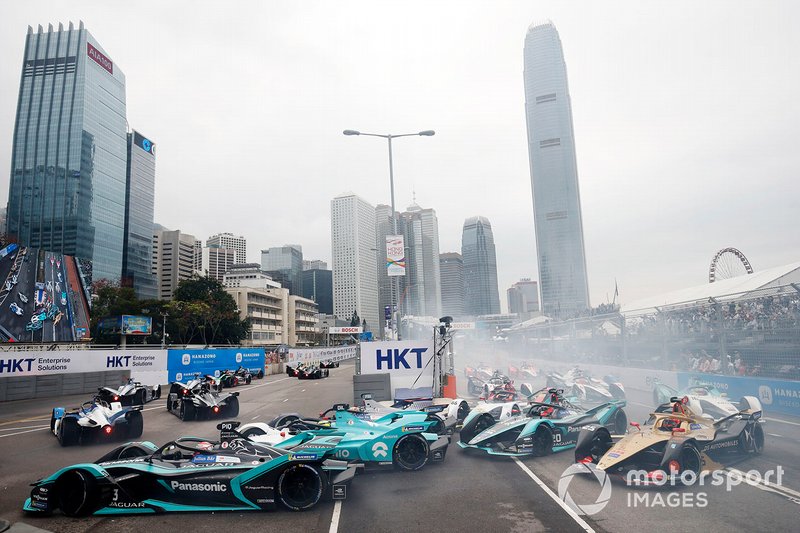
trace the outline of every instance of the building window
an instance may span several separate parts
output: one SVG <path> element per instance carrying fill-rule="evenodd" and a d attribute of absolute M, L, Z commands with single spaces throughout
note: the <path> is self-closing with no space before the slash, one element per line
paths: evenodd
<path fill-rule="evenodd" d="M 542 95 L 536 97 L 536 103 L 537 105 L 543 103 L 549 102 L 556 101 L 556 93 L 552 93 L 550 94 Z"/>
<path fill-rule="evenodd" d="M 558 146 L 560 145 L 560 138 L 554 138 L 552 139 L 548 139 L 540 141 L 540 148 L 545 148 L 549 147 Z"/>

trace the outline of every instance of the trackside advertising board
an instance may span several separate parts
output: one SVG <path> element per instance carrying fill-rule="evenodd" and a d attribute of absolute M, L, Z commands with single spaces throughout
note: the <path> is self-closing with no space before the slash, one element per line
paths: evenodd
<path fill-rule="evenodd" d="M 727 395 L 731 401 L 736 402 L 743 396 L 754 396 L 761 402 L 765 416 L 769 417 L 770 413 L 779 413 L 796 416 L 800 416 L 800 382 L 756 377 L 756 376 L 741 377 L 709 374 L 679 372 L 678 377 L 679 387 L 683 388 L 691 385 L 712 385 Z"/>
<path fill-rule="evenodd" d="M 168 349 L 167 363 L 168 381 L 185 381 L 196 373 L 218 376 L 222 370 L 235 370 L 240 366 L 247 368 L 254 373 L 264 370 L 265 358 L 264 348 L 226 348 L 222 349 Z"/>
<path fill-rule="evenodd" d="M 354 344 L 349 346 L 316 348 L 291 348 L 287 354 L 286 359 L 287 363 L 325 361 L 342 361 L 355 358 L 357 353 L 357 348 Z"/>
<path fill-rule="evenodd" d="M 380 342 L 364 342 L 360 344 L 361 349 L 360 364 L 361 374 L 373 374 L 388 373 L 391 378 L 391 386 L 393 391 L 399 388 L 423 387 L 432 387 L 434 364 L 432 360 L 434 353 L 432 341 L 382 341 Z"/>
<path fill-rule="evenodd" d="M 75 350 L 73 351 L 48 351 L 6 352 L 0 354 L 0 378 L 9 377 L 106 371 L 115 370 L 129 370 L 133 373 L 162 371 L 166 368 L 167 360 L 167 350 Z"/>

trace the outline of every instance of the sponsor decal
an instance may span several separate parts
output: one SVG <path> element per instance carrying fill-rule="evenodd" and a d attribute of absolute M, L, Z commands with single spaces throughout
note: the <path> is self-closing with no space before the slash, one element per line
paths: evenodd
<path fill-rule="evenodd" d="M 229 447 L 229 443 L 227 441 L 225 441 L 221 443 L 221 448 L 226 449 Z"/>
<path fill-rule="evenodd" d="M 332 498 L 341 500 L 346 498 L 346 486 L 344 485 L 334 485 L 333 488 Z"/>
<path fill-rule="evenodd" d="M 187 365 L 191 364 L 191 355 L 187 353 L 186 353 L 182 355 L 182 363 L 183 365 Z"/>
<path fill-rule="evenodd" d="M 229 489 L 225 484 L 220 482 L 208 483 L 182 483 L 174 480 L 169 484 L 173 490 L 204 492 L 225 492 Z"/>
<path fill-rule="evenodd" d="M 217 455 L 207 455 L 199 454 L 192 457 L 192 462 L 196 464 L 213 463 L 217 462 Z"/>
<path fill-rule="evenodd" d="M 274 499 L 270 499 L 258 498 L 260 499 L 256 499 L 256 503 L 274 503 Z"/>
<path fill-rule="evenodd" d="M 302 453 L 300 454 L 289 454 L 289 460 L 315 460 L 318 458 L 318 454 L 310 453 Z"/>
<path fill-rule="evenodd" d="M 145 504 L 142 502 L 113 502 L 113 501 L 108 504 L 109 507 L 120 508 L 145 508 Z"/>
<path fill-rule="evenodd" d="M 411 426 L 404 426 L 402 429 L 403 432 L 418 431 L 424 431 L 426 427 L 419 425 L 415 425 Z"/>
<path fill-rule="evenodd" d="M 764 385 L 759 386 L 758 395 L 759 399 L 763 404 L 767 405 L 771 405 L 773 402 L 773 398 L 772 391 L 771 387 Z"/>
<path fill-rule="evenodd" d="M 251 486 L 245 485 L 244 488 L 250 490 L 274 490 L 274 487 L 270 486 Z"/>
<path fill-rule="evenodd" d="M 377 458 L 382 457 L 388 457 L 388 446 L 384 442 L 378 441 L 373 445 L 371 449 L 373 456 Z"/>
<path fill-rule="evenodd" d="M 690 425 L 690 429 L 693 430 L 697 430 L 702 429 L 702 424 L 692 423 Z"/>
<path fill-rule="evenodd" d="M 738 444 L 738 440 L 731 440 L 729 441 L 721 442 L 708 445 L 703 448 L 702 451 L 714 450 L 727 448 L 737 446 Z"/>
<path fill-rule="evenodd" d="M 87 42 L 87 55 L 92 59 L 99 65 L 106 70 L 111 74 L 113 74 L 113 62 L 101 52 L 91 44 Z"/>
<path fill-rule="evenodd" d="M 610 452 L 609 454 L 608 452 L 608 457 L 615 458 L 621 457 L 619 456 L 622 454 L 615 452 Z"/>
<path fill-rule="evenodd" d="M 385 363 L 387 370 L 404 368 L 409 370 L 411 367 L 406 359 L 409 354 L 413 354 L 417 357 L 411 361 L 416 363 L 415 369 L 423 369 L 422 361 L 423 355 L 428 349 L 426 346 L 421 348 L 412 348 L 398 349 L 387 348 L 385 355 L 380 348 L 376 350 L 376 354 L 377 370 L 382 370 Z"/>
<path fill-rule="evenodd" d="M 237 352 L 235 356 L 235 359 L 237 363 L 241 363 L 242 361 L 242 356 L 241 352 Z"/>
<path fill-rule="evenodd" d="M 136 458 L 126 459 L 122 460 L 118 460 L 99 463 L 100 466 L 105 466 L 121 464 L 126 464 L 144 462 L 147 460 L 143 457 L 138 457 Z"/>

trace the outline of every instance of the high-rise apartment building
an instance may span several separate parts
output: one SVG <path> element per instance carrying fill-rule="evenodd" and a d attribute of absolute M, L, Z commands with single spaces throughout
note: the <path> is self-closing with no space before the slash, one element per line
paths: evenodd
<path fill-rule="evenodd" d="M 523 320 L 531 317 L 532 314 L 539 311 L 538 283 L 529 279 L 523 279 L 513 284 L 507 291 L 508 305 L 509 313 L 517 313 Z"/>
<path fill-rule="evenodd" d="M 456 318 L 465 315 L 464 298 L 464 269 L 462 257 L 460 253 L 451 252 L 440 254 L 440 274 L 441 284 L 442 314 Z"/>
<path fill-rule="evenodd" d="M 288 289 L 292 295 L 302 296 L 303 290 L 303 259 L 302 246 L 288 244 L 281 247 L 274 247 L 261 251 L 261 263 L 262 269 Z"/>
<path fill-rule="evenodd" d="M 235 253 L 234 263 L 246 263 L 247 259 L 247 250 L 245 237 L 241 236 L 235 236 L 231 233 L 222 233 L 209 237 L 206 241 L 205 247 L 212 247 L 233 249 Z"/>
<path fill-rule="evenodd" d="M 404 315 L 427 316 L 440 317 L 442 308 L 439 251 L 438 221 L 434 209 L 424 209 L 414 203 L 400 216 L 403 220 L 404 239 L 406 248 L 406 275 L 401 279 L 403 299 L 401 310 Z"/>
<path fill-rule="evenodd" d="M 222 248 L 215 246 L 203 247 L 201 253 L 201 267 L 200 274 L 214 279 L 222 283 L 225 275 L 235 263 L 236 250 L 229 248 Z"/>
<path fill-rule="evenodd" d="M 466 219 L 463 227 L 462 238 L 462 252 L 464 275 L 465 314 L 472 316 L 495 314 L 500 314 L 500 305 L 497 276 L 497 269 L 495 248 L 491 224 L 485 217 L 477 216 Z"/>
<path fill-rule="evenodd" d="M 133 287 L 139 299 L 158 299 L 158 288 L 152 270 L 153 232 L 155 177 L 155 144 L 135 130 L 127 134 L 127 169 L 125 215 L 124 249 L 122 271 L 122 284 Z"/>
<path fill-rule="evenodd" d="M 174 292 L 180 281 L 192 278 L 196 271 L 195 264 L 194 244 L 196 240 L 193 235 L 183 233 L 179 230 L 169 230 L 157 225 L 153 235 L 153 272 L 157 281 L 159 299 L 171 300 Z"/>
<path fill-rule="evenodd" d="M 66 254 L 93 261 L 93 279 L 119 280 L 122 273 L 125 222 L 127 142 L 125 76 L 109 55 L 81 23 L 76 30 L 70 22 L 67 30 L 60 23 L 56 31 L 51 24 L 46 32 L 39 26 L 37 33 L 29 26 L 26 38 L 11 155 L 11 170 L 6 230 L 9 236 L 24 245 Z"/>
<path fill-rule="evenodd" d="M 524 53 L 524 74 L 529 156 L 533 197 L 533 205 L 542 311 L 548 316 L 563 317 L 572 315 L 589 307 L 588 285 L 571 105 L 566 70 L 561 42 L 555 26 L 550 22 L 530 27 L 525 40 Z"/>
<path fill-rule="evenodd" d="M 375 216 L 375 208 L 363 199 L 352 193 L 346 193 L 331 200 L 331 232 L 334 304 L 334 314 L 347 321 L 355 310 L 361 319 L 366 320 L 369 331 L 378 331 L 379 322 Z"/>

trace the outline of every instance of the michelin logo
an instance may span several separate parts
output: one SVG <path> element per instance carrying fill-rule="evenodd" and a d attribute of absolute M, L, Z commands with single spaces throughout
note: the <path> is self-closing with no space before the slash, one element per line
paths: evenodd
<path fill-rule="evenodd" d="M 761 402 L 766 405 L 772 405 L 773 401 L 772 389 L 769 386 L 763 385 L 759 387 L 758 395 Z"/>
<path fill-rule="evenodd" d="M 173 490 L 206 492 L 226 492 L 228 489 L 226 485 L 220 482 L 212 483 L 183 483 L 176 481 L 171 481 L 171 486 Z"/>

